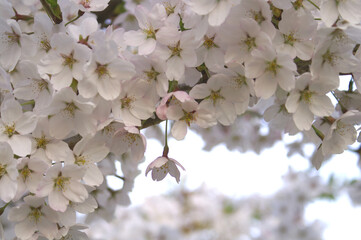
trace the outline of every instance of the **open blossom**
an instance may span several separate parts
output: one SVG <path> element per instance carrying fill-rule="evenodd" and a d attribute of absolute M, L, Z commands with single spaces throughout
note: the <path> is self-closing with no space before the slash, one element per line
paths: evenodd
<path fill-rule="evenodd" d="M 44 199 L 29 195 L 24 198 L 25 203 L 17 207 L 11 209 L 9 213 L 8 217 L 10 221 L 17 222 L 15 226 L 15 232 L 16 236 L 22 240 L 32 239 L 31 237 L 36 234 L 36 232 L 42 236 L 44 236 L 49 239 L 53 239 L 56 235 L 58 231 L 57 225 L 58 219 L 57 213 L 46 205 Z"/>
<path fill-rule="evenodd" d="M 106 100 L 113 100 L 118 97 L 121 91 L 121 85 L 123 81 L 130 80 L 135 74 L 134 65 L 129 62 L 118 57 L 118 49 L 116 45 L 112 42 L 98 47 L 94 50 L 92 61 L 86 68 L 86 75 L 84 79 L 78 83 L 78 88 L 80 95 L 86 98 L 90 98 L 94 97 L 97 93 Z"/>
<path fill-rule="evenodd" d="M 1 106 L 0 132 L 0 141 L 5 141 L 9 143 L 13 150 L 15 155 L 24 156 L 30 154 L 31 150 L 31 141 L 28 135 L 30 133 L 35 129 L 37 122 L 37 116 L 33 112 L 29 111 L 24 113 L 21 106 L 19 102 L 14 99 L 10 98 L 3 102 Z"/>
<path fill-rule="evenodd" d="M 85 187 L 80 181 L 84 176 L 85 172 L 85 168 L 80 167 L 76 165 L 71 164 L 63 167 L 61 163 L 58 163 L 49 168 L 42 182 L 35 193 L 39 197 L 43 197 L 48 196 L 49 205 L 52 209 L 56 211 L 65 212 L 70 201 L 77 203 L 84 202 L 88 197 L 88 192 Z"/>
<path fill-rule="evenodd" d="M 178 140 L 184 139 L 187 132 L 187 129 L 190 124 L 194 123 L 201 127 L 206 128 L 212 126 L 216 124 L 213 114 L 205 108 L 200 108 L 199 104 L 191 97 L 185 92 L 181 91 L 178 91 L 167 94 L 163 99 L 157 109 L 157 114 L 160 119 L 165 120 L 165 119 L 174 120 L 175 122 L 172 127 L 171 132 L 173 137 Z"/>
<path fill-rule="evenodd" d="M 180 179 L 180 173 L 177 167 L 178 166 L 185 170 L 183 166 L 177 161 L 175 159 L 166 157 L 166 156 L 156 158 L 152 163 L 151 162 L 148 166 L 146 170 L 146 176 L 151 170 L 152 172 L 152 179 L 156 181 L 160 181 L 164 179 L 168 173 L 176 179 L 177 183 L 179 183 Z"/>
<path fill-rule="evenodd" d="M 346 150 L 348 146 L 352 144 L 356 141 L 357 133 L 356 129 L 355 129 L 354 125 L 361 123 L 361 116 L 360 112 L 353 110 L 347 112 L 341 116 L 333 122 L 323 141 L 322 146 L 322 151 L 323 155 L 334 154 L 339 154 Z"/>
<path fill-rule="evenodd" d="M 308 130 L 310 129 L 314 119 L 314 115 L 321 117 L 327 116 L 331 115 L 334 110 L 332 103 L 328 96 L 325 94 L 330 90 L 329 85 L 321 81 L 313 80 L 311 74 L 306 73 L 302 75 L 297 79 L 295 90 L 291 91 L 286 101 L 285 106 L 288 112 L 293 114 L 293 119 L 296 125 L 299 130 Z"/>
<path fill-rule="evenodd" d="M 78 43 L 68 35 L 64 33 L 58 33 L 53 35 L 51 39 L 50 44 L 52 49 L 41 59 L 41 63 L 38 68 L 41 75 L 50 74 L 51 76 L 50 80 L 55 90 L 60 90 L 71 85 L 73 79 L 82 80 L 84 75 L 84 66 L 90 61 L 91 55 L 91 50 L 87 46 Z"/>
<path fill-rule="evenodd" d="M 167 16 L 166 12 L 164 8 L 161 4 L 155 4 L 150 12 L 141 5 L 135 8 L 135 16 L 137 19 L 140 29 L 136 31 L 132 30 L 125 33 L 124 35 L 125 43 L 131 46 L 138 47 L 138 53 L 141 55 L 148 55 L 152 53 L 155 49 L 157 43 L 157 39 L 158 31 L 164 24 L 164 22 Z"/>
<path fill-rule="evenodd" d="M 54 97 L 52 102 L 47 109 L 44 110 L 44 114 L 51 115 L 49 122 L 49 132 L 51 136 L 60 139 L 64 138 L 70 133 L 75 130 L 83 136 L 90 134 L 94 134 L 96 130 L 96 121 L 91 115 L 93 110 L 95 106 L 92 102 L 85 101 L 81 97 L 76 95 L 72 89 L 68 87 L 63 89 L 57 93 Z"/>
<path fill-rule="evenodd" d="M 98 11 L 102 11 L 107 7 L 110 0 L 70 0 L 74 3 L 77 4 L 80 10 L 88 12 Z"/>
<path fill-rule="evenodd" d="M 0 18 L 0 63 L 3 68 L 8 71 L 13 71 L 22 54 L 26 53 L 31 56 L 34 49 L 31 39 L 28 35 L 23 34 L 18 23 L 14 20 L 10 19 L 6 21 Z"/>
<path fill-rule="evenodd" d="M 0 195 L 0 199 L 5 202 L 8 202 L 14 198 L 17 190 L 17 184 L 16 180 L 18 175 L 18 172 L 16 168 L 16 162 L 13 156 L 13 152 L 9 144 L 4 142 L 0 142 Z"/>
<path fill-rule="evenodd" d="M 257 49 L 253 51 L 251 60 L 245 62 L 245 73 L 246 77 L 251 78 L 256 78 L 254 89 L 255 88 L 256 96 L 261 98 L 266 99 L 270 98 L 275 92 L 278 85 L 283 89 L 287 91 L 292 90 L 295 86 L 295 78 L 294 73 L 297 68 L 295 64 L 290 56 L 283 53 L 278 53 L 273 49 L 268 47 L 262 50 Z"/>

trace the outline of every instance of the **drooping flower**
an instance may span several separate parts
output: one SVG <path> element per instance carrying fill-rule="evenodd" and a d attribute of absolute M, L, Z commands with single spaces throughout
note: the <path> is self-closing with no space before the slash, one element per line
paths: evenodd
<path fill-rule="evenodd" d="M 160 181 L 164 179 L 168 173 L 173 177 L 176 179 L 176 180 L 178 184 L 180 180 L 180 173 L 177 167 L 178 166 L 185 170 L 184 168 L 179 162 L 172 158 L 168 158 L 167 156 L 162 156 L 157 158 L 153 161 L 153 162 L 149 164 L 146 170 L 146 176 L 151 170 L 152 172 L 152 179 L 156 181 Z"/>

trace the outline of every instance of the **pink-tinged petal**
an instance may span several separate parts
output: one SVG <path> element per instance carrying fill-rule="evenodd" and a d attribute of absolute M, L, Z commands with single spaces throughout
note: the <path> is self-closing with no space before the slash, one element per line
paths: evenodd
<path fill-rule="evenodd" d="M 23 135 L 31 133 L 35 128 L 37 124 L 37 116 L 31 112 L 25 112 L 20 119 L 16 122 L 16 126 L 15 127 L 17 132 L 18 132 Z"/>
<path fill-rule="evenodd" d="M 216 104 L 216 109 L 217 119 L 222 125 L 226 125 L 227 126 L 233 123 L 237 117 L 236 112 L 235 106 L 230 102 L 225 101 L 221 101 L 217 106 Z"/>
<path fill-rule="evenodd" d="M 30 207 L 25 204 L 18 207 L 11 208 L 8 214 L 8 220 L 9 220 L 13 222 L 18 222 L 22 221 L 27 217 L 31 210 Z"/>
<path fill-rule="evenodd" d="M 256 78 L 262 75 L 264 72 L 266 68 L 266 64 L 264 60 L 260 58 L 255 58 L 245 62 L 245 76 L 248 78 Z"/>
<path fill-rule="evenodd" d="M 97 120 L 91 116 L 87 115 L 89 114 L 84 114 L 80 112 L 76 114 L 75 121 L 75 127 L 80 135 L 83 136 L 89 135 L 93 135 L 96 133 L 97 127 Z"/>
<path fill-rule="evenodd" d="M 184 74 L 185 68 L 184 62 L 183 61 L 180 57 L 176 56 L 174 56 L 169 59 L 168 60 L 166 64 L 167 65 L 166 76 L 171 80 L 177 80 L 181 79 Z"/>
<path fill-rule="evenodd" d="M 103 181 L 103 174 L 95 164 L 90 164 L 89 166 L 88 164 L 87 170 L 83 178 L 85 184 L 89 185 L 90 186 L 99 186 Z"/>
<path fill-rule="evenodd" d="M 84 185 L 78 182 L 72 181 L 63 191 L 64 196 L 68 199 L 73 202 L 83 202 L 88 197 L 88 193 Z"/>
<path fill-rule="evenodd" d="M 152 179 L 155 181 L 160 181 L 164 179 L 168 172 L 165 170 L 159 168 L 155 168 L 154 170 L 153 168 L 152 175 Z"/>
<path fill-rule="evenodd" d="M 38 174 L 34 173 L 30 175 L 27 178 L 25 183 L 28 190 L 32 193 L 36 193 L 39 186 L 43 177 L 41 173 Z"/>
<path fill-rule="evenodd" d="M 15 233 L 18 238 L 23 239 L 28 239 L 32 237 L 34 233 L 37 229 L 35 221 L 33 221 L 29 216 L 26 220 L 19 223 L 15 225 Z"/>
<path fill-rule="evenodd" d="M 45 182 L 40 185 L 37 189 L 36 192 L 36 196 L 39 197 L 43 197 L 48 196 L 53 189 L 54 183 L 49 181 L 50 182 Z"/>
<path fill-rule="evenodd" d="M 343 153 L 345 149 L 344 150 L 345 143 L 343 138 L 339 135 L 335 133 L 335 134 L 332 135 L 332 139 L 330 139 L 323 141 L 322 146 L 322 152 L 324 155 L 333 154 L 339 154 Z"/>
<path fill-rule="evenodd" d="M 48 218 L 42 217 L 41 216 L 38 222 L 37 221 L 37 226 L 39 230 L 39 232 L 43 234 L 46 238 L 51 239 L 52 239 L 57 235 L 58 229 L 57 225 L 54 223 L 50 222 Z"/>
<path fill-rule="evenodd" d="M 169 162 L 169 174 L 175 178 L 177 182 L 178 184 L 180 180 L 180 172 L 176 166 L 174 162 L 170 161 Z"/>
<path fill-rule="evenodd" d="M 297 109 L 300 101 L 301 96 L 299 92 L 298 91 L 294 91 L 292 92 L 291 92 L 286 101 L 285 106 L 287 110 L 289 113 L 293 113 L 296 112 Z"/>
<path fill-rule="evenodd" d="M 146 37 L 145 33 L 141 30 L 136 31 L 132 30 L 125 33 L 124 34 L 124 38 L 125 42 L 127 45 L 136 47 L 142 45 L 146 41 Z"/>
<path fill-rule="evenodd" d="M 135 68 L 133 64 L 127 61 L 120 59 L 118 59 L 112 63 L 108 65 L 108 71 L 112 78 L 116 78 L 122 80 L 120 81 L 130 80 L 135 74 Z"/>
<path fill-rule="evenodd" d="M 74 209 L 72 208 L 67 208 L 67 209 L 64 213 L 60 214 L 59 215 L 59 222 L 65 226 L 68 227 L 70 227 L 76 224 L 76 213 Z"/>
<path fill-rule="evenodd" d="M 301 102 L 298 107 L 296 112 L 294 113 L 293 118 L 294 121 L 297 128 L 302 131 L 304 130 L 308 130 L 310 129 L 314 119 L 314 116 L 310 110 L 309 111 L 308 105 L 302 102 Z"/>
<path fill-rule="evenodd" d="M 79 180 L 84 176 L 86 169 L 77 165 L 73 164 L 68 164 L 70 165 L 65 165 L 62 170 L 62 176 L 71 178 L 73 180 Z"/>
<path fill-rule="evenodd" d="M 22 108 L 19 102 L 14 99 L 10 99 L 3 102 L 1 108 L 1 117 L 2 121 L 6 124 L 11 124 L 15 122 L 22 117 L 23 113 Z"/>
<path fill-rule="evenodd" d="M 0 190 L 1 188 L 0 195 L 0 199 L 6 203 L 10 201 L 15 197 L 17 190 L 17 184 L 16 182 L 11 180 L 7 174 L 5 175 L 3 175 L 0 180 Z"/>
<path fill-rule="evenodd" d="M 168 163 L 168 158 L 164 157 L 159 157 L 154 160 L 154 161 L 149 164 L 146 170 L 145 176 L 146 175 L 147 175 L 149 171 L 153 169 L 154 168 L 159 168 L 165 164 L 167 161 Z"/>
<path fill-rule="evenodd" d="M 85 158 L 93 163 L 96 163 L 103 160 L 108 154 L 109 152 L 109 148 L 105 146 L 97 146 L 86 150 L 82 155 L 86 157 Z"/>
<path fill-rule="evenodd" d="M 328 116 L 332 114 L 335 109 L 331 101 L 328 96 L 324 95 L 313 94 L 311 98 L 311 102 L 309 106 L 310 111 L 315 115 L 321 117 Z"/>
<path fill-rule="evenodd" d="M 157 107 L 156 112 L 157 116 L 162 120 L 166 120 L 167 118 L 167 114 L 166 116 L 167 110 L 168 109 L 166 105 L 164 104 L 165 105 L 161 105 Z"/>
<path fill-rule="evenodd" d="M 177 140 L 182 140 L 186 136 L 187 130 L 187 125 L 185 121 L 176 121 L 173 126 L 171 130 L 172 136 Z"/>
<path fill-rule="evenodd" d="M 19 156 L 24 157 L 29 154 L 31 153 L 31 146 L 32 144 L 30 139 L 28 136 L 18 135 L 14 135 L 10 138 L 9 138 L 8 142 L 12 148 L 14 153 L 15 154 Z"/>
<path fill-rule="evenodd" d="M 15 44 L 11 44 L 5 51 L 0 54 L 3 56 L 0 56 L 0 62 L 2 66 L 5 70 L 11 71 L 14 70 L 15 67 L 19 60 L 21 56 L 21 48 L 17 43 Z"/>
<path fill-rule="evenodd" d="M 255 87 L 255 92 L 257 97 L 262 97 L 260 98 L 266 99 L 270 98 L 275 92 L 277 88 L 277 81 L 273 75 L 273 73 L 267 72 L 264 74 L 256 79 L 254 89 Z"/>
<path fill-rule="evenodd" d="M 98 92 L 96 86 L 96 84 L 88 79 L 83 79 L 83 80 L 78 82 L 78 88 L 80 95 L 84 97 L 85 98 L 91 98 L 95 96 Z"/>
<path fill-rule="evenodd" d="M 74 128 L 74 121 L 72 117 L 67 114 L 63 112 L 61 112 L 57 114 L 52 116 L 49 120 L 49 134 L 53 137 L 54 137 L 58 139 L 64 139 Z"/>
<path fill-rule="evenodd" d="M 76 211 L 83 214 L 88 214 L 94 211 L 98 206 L 98 204 L 94 197 L 91 195 L 89 195 L 89 196 L 83 203 L 79 204 L 74 204 L 73 206 Z"/>
<path fill-rule="evenodd" d="M 182 58 L 185 65 L 185 66 L 190 67 L 195 67 L 197 64 L 197 56 L 194 50 L 188 49 L 184 49 L 186 50 L 182 50 L 180 54 L 181 58 Z"/>
<path fill-rule="evenodd" d="M 203 99 L 209 96 L 210 96 L 211 92 L 207 85 L 208 84 L 202 83 L 197 85 L 192 88 L 189 94 L 192 98 L 199 99 Z"/>
<path fill-rule="evenodd" d="M 69 203 L 69 201 L 68 199 L 64 197 L 63 193 L 59 190 L 58 189 L 54 189 L 49 195 L 48 197 L 49 205 L 52 209 L 56 211 L 65 212 Z"/>
<path fill-rule="evenodd" d="M 7 164 L 9 164 L 14 161 L 13 158 L 13 151 L 11 147 L 8 143 L 4 142 L 1 142 L 0 145 L 0 163 L 4 165 Z"/>
<path fill-rule="evenodd" d="M 222 24 L 225 20 L 229 13 L 232 6 L 232 4 L 228 1 L 218 1 L 218 3 L 214 10 L 209 14 L 208 21 L 211 26 L 218 26 Z"/>
<path fill-rule="evenodd" d="M 52 142 L 46 145 L 46 154 L 48 158 L 49 158 L 53 161 L 59 162 L 63 161 L 66 163 L 73 163 L 74 161 L 74 157 L 73 153 L 65 142 L 61 141 L 55 141 L 57 142 Z"/>
<path fill-rule="evenodd" d="M 55 90 L 60 90 L 66 87 L 69 87 L 73 79 L 72 73 L 69 67 L 65 66 L 62 71 L 57 74 L 51 76 L 51 83 L 52 83 Z"/>
<path fill-rule="evenodd" d="M 107 78 L 103 77 L 104 78 L 99 79 L 97 83 L 97 86 L 99 94 L 106 100 L 113 100 L 119 96 L 121 88 L 120 80 L 118 79 Z"/>
<path fill-rule="evenodd" d="M 322 1 L 321 5 L 320 6 L 320 12 L 322 20 L 324 21 L 327 27 L 331 27 L 336 21 L 338 18 L 338 12 L 336 2 L 335 0 L 329 0 L 325 1 Z"/>
<path fill-rule="evenodd" d="M 208 53 L 206 59 L 205 57 L 205 62 L 206 66 L 210 69 L 214 69 L 223 68 L 224 64 L 225 66 L 224 53 L 218 48 L 213 48 L 209 50 L 208 49 Z"/>
<path fill-rule="evenodd" d="M 219 1 L 213 0 L 198 0 L 194 1 L 188 0 L 185 2 L 191 7 L 193 11 L 200 15 L 205 15 L 211 12 L 217 6 L 217 2 Z"/>
<path fill-rule="evenodd" d="M 150 54 L 155 50 L 156 44 L 157 43 L 155 39 L 151 38 L 149 39 L 148 39 L 142 44 L 138 47 L 138 51 L 139 55 L 148 55 Z"/>
<path fill-rule="evenodd" d="M 284 68 L 282 68 L 277 71 L 277 78 L 279 86 L 286 91 L 288 91 L 288 92 L 295 88 L 295 77 L 293 73 L 289 70 Z"/>

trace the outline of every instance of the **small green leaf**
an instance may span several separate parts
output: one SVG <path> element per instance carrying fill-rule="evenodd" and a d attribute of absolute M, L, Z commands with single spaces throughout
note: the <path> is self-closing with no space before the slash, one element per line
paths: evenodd
<path fill-rule="evenodd" d="M 57 0 L 40 0 L 42 4 L 44 9 L 48 15 L 55 24 L 58 24 L 62 22 L 63 21 L 62 17 L 62 13 L 60 7 L 57 2 Z"/>

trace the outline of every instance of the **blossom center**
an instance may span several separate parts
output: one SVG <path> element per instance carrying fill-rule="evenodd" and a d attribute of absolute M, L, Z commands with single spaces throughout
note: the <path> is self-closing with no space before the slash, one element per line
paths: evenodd
<path fill-rule="evenodd" d="M 257 11 L 251 11 L 252 18 L 259 24 L 260 24 L 264 21 L 266 20 L 264 16 L 263 16 L 261 11 L 255 12 Z"/>
<path fill-rule="evenodd" d="M 20 172 L 20 174 L 22 177 L 24 181 L 29 177 L 32 171 L 27 167 L 29 166 L 25 166 Z"/>
<path fill-rule="evenodd" d="M 72 69 L 74 64 L 76 61 L 73 57 L 73 53 L 72 53 L 69 55 L 61 54 L 61 56 L 62 56 L 64 60 L 63 61 L 63 65 L 66 66 L 67 66 L 71 69 Z"/>
<path fill-rule="evenodd" d="M 255 37 L 253 37 L 247 36 L 247 37 L 244 41 L 244 42 L 246 45 L 248 49 L 248 51 L 252 50 L 255 46 L 256 48 L 256 41 Z"/>
<path fill-rule="evenodd" d="M 210 95 L 209 97 L 213 103 L 213 104 L 217 104 L 215 103 L 220 99 L 224 99 L 224 97 L 220 94 L 220 90 L 216 91 L 214 91 L 212 90 Z"/>
<path fill-rule="evenodd" d="M 144 72 L 146 75 L 148 79 L 148 83 L 149 82 L 153 80 L 156 81 L 157 79 L 157 77 L 160 73 L 156 71 L 154 71 L 156 70 L 152 67 L 150 71 L 144 71 Z"/>
<path fill-rule="evenodd" d="M 266 70 L 273 73 L 275 75 L 277 75 L 277 69 L 281 68 L 281 66 L 277 64 L 277 59 L 272 60 L 274 61 L 267 62 L 267 65 Z"/>
<path fill-rule="evenodd" d="M 75 102 L 69 102 L 71 103 L 67 103 L 67 104 L 63 111 L 69 116 L 74 117 L 75 110 L 79 108 L 73 103 Z"/>
<path fill-rule="evenodd" d="M 40 218 L 42 215 L 41 210 L 38 208 L 33 208 L 32 206 L 31 211 L 29 214 L 29 218 L 30 217 L 36 222 L 38 222 Z"/>
<path fill-rule="evenodd" d="M 11 32 L 5 32 L 6 39 L 8 43 L 13 44 L 15 43 L 20 44 L 20 36 L 13 31 L 14 32 L 9 33 Z"/>
<path fill-rule="evenodd" d="M 49 142 L 49 140 L 45 138 L 45 137 L 43 134 L 41 138 L 35 138 L 36 144 L 37 149 L 43 148 L 41 149 L 46 149 L 46 146 Z"/>
<path fill-rule="evenodd" d="M 180 56 L 180 52 L 183 50 L 180 48 L 180 42 L 178 41 L 177 45 L 174 47 L 172 47 L 168 46 L 168 47 L 171 51 L 171 57 L 176 56 Z"/>
<path fill-rule="evenodd" d="M 334 66 L 336 64 L 337 56 L 328 49 L 322 56 L 323 63 L 327 62 L 329 64 L 332 66 Z"/>
<path fill-rule="evenodd" d="M 214 42 L 214 40 L 215 36 L 214 36 L 210 38 L 208 36 L 204 36 L 204 41 L 203 45 L 208 49 L 216 47 L 216 48 L 218 47 Z"/>
<path fill-rule="evenodd" d="M 0 164 L 0 178 L 6 174 L 7 173 L 6 169 L 6 165 L 4 165 Z"/>
<path fill-rule="evenodd" d="M 13 125 L 5 125 L 5 127 L 4 134 L 8 135 L 9 139 L 11 137 L 16 133 L 15 128 L 15 123 L 11 124 Z"/>
<path fill-rule="evenodd" d="M 64 190 L 67 184 L 69 184 L 70 180 L 70 178 L 69 177 L 65 177 L 60 175 L 59 177 L 58 175 L 58 177 L 54 179 L 54 188 L 57 188 L 61 190 Z"/>
<path fill-rule="evenodd" d="M 301 100 L 302 100 L 307 103 L 311 103 L 311 99 L 313 94 L 315 93 L 307 89 L 301 92 Z"/>
<path fill-rule="evenodd" d="M 95 70 L 97 73 L 99 78 L 103 77 L 105 75 L 109 75 L 108 68 L 107 70 L 107 65 L 104 65 L 98 64 L 96 70 Z"/>
<path fill-rule="evenodd" d="M 298 39 L 294 38 L 294 34 L 292 33 L 288 34 L 290 35 L 283 35 L 284 39 L 284 43 L 289 45 L 293 46 L 294 44 L 297 40 Z"/>
<path fill-rule="evenodd" d="M 121 108 L 124 109 L 122 108 L 130 109 L 132 105 L 133 101 L 134 103 L 134 98 L 128 96 L 126 97 L 125 97 L 120 100 L 121 102 Z"/>
<path fill-rule="evenodd" d="M 143 30 L 146 35 L 147 40 L 148 39 L 153 38 L 151 39 L 156 39 L 156 35 L 155 34 L 156 32 L 152 26 L 147 27 L 149 28 Z"/>
<path fill-rule="evenodd" d="M 77 164 L 79 166 L 85 165 L 87 161 L 84 156 L 75 156 L 75 164 Z"/>
<path fill-rule="evenodd" d="M 163 2 L 163 5 L 165 9 L 168 16 L 171 14 L 173 14 L 175 9 L 175 6 L 172 6 L 171 3 L 167 2 Z"/>
<path fill-rule="evenodd" d="M 184 116 L 179 120 L 184 120 L 187 124 L 189 127 L 191 123 L 195 120 L 195 115 L 194 117 L 195 111 L 189 112 L 185 112 L 183 109 Z"/>

